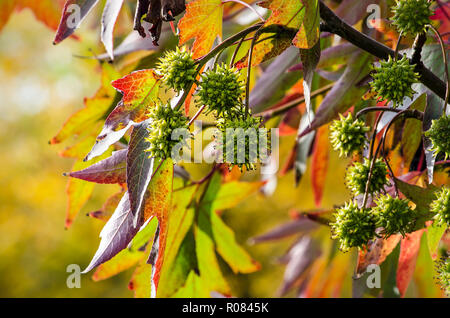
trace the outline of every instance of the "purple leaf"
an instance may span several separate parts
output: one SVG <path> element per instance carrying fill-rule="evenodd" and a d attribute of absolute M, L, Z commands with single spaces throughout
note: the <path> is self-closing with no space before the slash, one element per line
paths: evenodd
<path fill-rule="evenodd" d="M 79 26 L 83 20 L 95 5 L 97 4 L 98 0 L 68 0 L 65 4 L 63 11 L 62 17 L 57 31 L 55 37 L 53 44 L 57 44 L 59 43 L 74 33 L 74 32 Z"/>
<path fill-rule="evenodd" d="M 153 172 L 154 158 L 149 158 L 149 154 L 145 150 L 149 148 L 149 143 L 145 139 L 148 135 L 148 121 L 144 121 L 134 127 L 131 134 L 127 157 L 127 183 L 130 199 L 130 204 L 132 213 L 135 217 L 135 224 L 136 224 L 140 215 L 141 207 L 143 204 L 144 197 Z"/>
<path fill-rule="evenodd" d="M 291 47 L 287 49 L 272 62 L 267 68 L 264 73 L 260 76 L 250 94 L 250 100 L 249 100 L 252 110 L 256 113 L 261 111 L 272 104 L 273 101 L 277 101 L 280 97 L 284 96 L 284 91 L 290 87 L 287 82 L 293 77 L 297 81 L 299 76 L 285 72 L 298 61 L 299 56 L 298 49 L 294 47 Z"/>
<path fill-rule="evenodd" d="M 301 137 L 329 122 L 337 116 L 337 114 L 346 110 L 361 98 L 366 88 L 359 88 L 355 85 L 369 72 L 370 56 L 365 53 L 359 52 L 354 54 L 347 64 L 347 67 L 342 76 L 336 83 L 331 90 L 326 96 L 319 107 L 316 112 L 316 116 L 311 125 L 302 131 L 298 136 Z"/>
<path fill-rule="evenodd" d="M 126 167 L 127 149 L 121 149 L 123 150 L 116 151 L 112 153 L 111 157 L 105 159 L 85 169 L 78 171 L 68 173 L 69 176 L 87 181 L 105 184 L 124 183 L 126 182 Z"/>
<path fill-rule="evenodd" d="M 104 9 L 102 16 L 102 22 L 101 39 L 105 47 L 107 52 L 112 59 L 114 59 L 113 46 L 113 30 L 123 3 L 123 0 L 107 0 Z"/>
<path fill-rule="evenodd" d="M 315 248 L 311 238 L 308 236 L 303 236 L 290 250 L 287 255 L 288 263 L 286 267 L 282 284 L 279 291 L 279 295 L 282 296 L 292 288 L 299 278 L 309 266 L 315 258 L 319 255 L 319 251 Z"/>
<path fill-rule="evenodd" d="M 349 43 L 344 43 L 339 45 L 334 46 L 324 49 L 321 53 L 320 60 L 316 68 L 325 68 L 345 63 L 352 54 L 358 50 L 353 44 Z M 303 70 L 303 65 L 301 63 L 291 67 L 288 71 L 299 71 Z"/>
<path fill-rule="evenodd" d="M 356 1 L 352 0 L 343 0 L 339 6 L 336 10 L 336 14 L 342 19 L 349 24 L 352 25 L 356 24 L 360 20 L 366 16 L 370 11 L 368 13 L 368 6 L 372 4 L 378 4 L 380 0 L 360 0 Z"/>
<path fill-rule="evenodd" d="M 101 239 L 100 244 L 92 260 L 83 273 L 86 273 L 101 264 L 109 260 L 126 247 L 133 238 L 140 228 L 140 224 L 134 225 L 134 217 L 131 211 L 128 192 L 126 191 L 115 211 L 102 230 L 100 234 Z"/>
<path fill-rule="evenodd" d="M 298 220 L 286 223 L 273 229 L 265 234 L 255 237 L 250 240 L 251 243 L 258 243 L 276 240 L 288 237 L 297 234 L 307 232 L 318 227 L 317 223 L 308 219 L 307 217 L 303 217 Z"/>

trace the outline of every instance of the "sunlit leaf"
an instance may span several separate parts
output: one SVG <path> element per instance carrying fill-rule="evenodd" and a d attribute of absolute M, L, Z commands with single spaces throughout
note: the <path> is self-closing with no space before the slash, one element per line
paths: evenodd
<path fill-rule="evenodd" d="M 93 281 L 98 281 L 106 279 L 116 275 L 130 268 L 139 262 L 141 259 L 146 257 L 144 251 L 131 251 L 128 249 L 124 249 L 111 259 L 97 267 L 95 272 L 92 277 Z"/>
<path fill-rule="evenodd" d="M 105 46 L 107 52 L 112 59 L 114 59 L 113 44 L 113 32 L 115 24 L 122 6 L 124 0 L 108 0 L 105 5 L 103 12 L 102 19 L 102 24 L 101 39 Z"/>
<path fill-rule="evenodd" d="M 443 225 L 438 225 L 434 222 L 432 225 L 427 228 L 427 232 L 426 233 L 429 251 L 432 258 L 436 259 L 438 255 L 437 252 L 438 247 L 441 240 L 447 228 L 447 226 Z"/>
<path fill-rule="evenodd" d="M 317 42 L 319 38 L 319 26 L 320 20 L 319 13 L 318 0 L 312 0 L 290 1 L 282 0 L 267 0 L 259 3 L 259 5 L 269 9 L 272 13 L 265 25 L 278 24 L 294 29 L 298 31 L 293 40 L 293 44 L 299 48 L 308 49 L 313 47 Z"/>
<path fill-rule="evenodd" d="M 119 140 L 133 123 L 138 123 L 147 119 L 148 108 L 155 104 L 157 100 L 159 91 L 159 77 L 155 74 L 153 70 L 140 70 L 132 73 L 122 78 L 112 82 L 112 86 L 123 94 L 123 98 L 109 115 L 106 120 L 103 128 L 97 139 L 96 143 L 85 159 L 88 160 L 103 153 L 109 146 Z"/>
<path fill-rule="evenodd" d="M 208 53 L 212 47 L 217 36 L 218 37 L 222 37 L 222 27 L 223 5 L 221 0 L 194 0 L 186 4 L 186 13 L 180 21 L 178 27 L 180 30 L 179 39 L 179 44 L 182 45 L 191 39 L 195 39 L 192 50 L 194 58 L 198 58 Z"/>

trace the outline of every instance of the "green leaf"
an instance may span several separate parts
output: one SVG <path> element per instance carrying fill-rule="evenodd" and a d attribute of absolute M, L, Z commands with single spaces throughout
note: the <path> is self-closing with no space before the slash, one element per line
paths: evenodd
<path fill-rule="evenodd" d="M 229 209 L 234 207 L 245 199 L 249 196 L 257 191 L 263 184 L 263 182 L 245 182 L 233 181 L 221 185 L 219 190 L 214 198 L 211 209 L 212 211 Z M 206 202 L 206 198 L 202 202 L 204 205 Z"/>
<path fill-rule="evenodd" d="M 416 185 L 409 184 L 398 179 L 395 179 L 396 183 L 399 190 L 410 200 L 416 204 L 416 210 L 424 214 L 428 214 L 429 210 L 429 206 L 435 198 L 435 194 L 434 194 L 437 189 L 435 186 L 431 185 L 427 188 L 423 188 Z"/>
<path fill-rule="evenodd" d="M 157 219 L 153 218 L 146 226 L 137 233 L 130 244 L 130 250 L 135 251 L 136 251 L 143 248 L 150 240 L 154 235 L 156 231 L 157 223 Z"/>
<path fill-rule="evenodd" d="M 180 289 L 178 291 L 174 296 L 176 298 L 206 298 L 210 297 L 210 293 L 208 289 L 205 281 L 201 278 L 192 270 L 189 275 L 185 285 Z"/>
<path fill-rule="evenodd" d="M 235 238 L 234 232 L 230 229 L 216 213 L 213 212 L 210 214 L 212 230 L 218 253 L 227 263 L 233 271 L 235 273 L 251 273 L 260 269 L 260 264 L 253 260 L 249 254 L 240 246 L 238 244 Z"/>
<path fill-rule="evenodd" d="M 433 259 L 436 259 L 438 255 L 437 256 L 437 251 L 439 244 L 439 243 L 447 228 L 447 226 L 443 225 L 439 226 L 434 222 L 427 230 L 427 239 L 428 247 L 430 254 Z"/>
<path fill-rule="evenodd" d="M 215 252 L 215 245 L 213 239 L 213 235 L 210 221 L 208 216 L 212 208 L 212 203 L 217 195 L 220 187 L 220 174 L 214 174 L 210 181 L 200 204 L 197 221 L 197 224 L 194 228 L 195 239 L 197 255 L 198 267 L 201 276 L 210 291 L 215 291 L 226 295 L 230 295 L 230 289 L 221 272 Z"/>
<path fill-rule="evenodd" d="M 168 297 L 173 295 L 179 287 L 183 285 L 190 270 L 193 269 L 196 263 L 195 254 L 195 246 L 193 233 L 191 230 L 195 215 L 195 210 L 189 206 L 199 186 L 192 186 L 173 192 L 173 202 L 172 211 L 169 220 L 169 225 L 167 237 L 167 244 L 164 265 L 162 269 L 159 287 L 157 293 L 158 297 Z"/>
<path fill-rule="evenodd" d="M 415 119 L 410 118 L 406 119 L 402 134 L 402 152 L 404 156 L 405 162 L 406 167 L 409 167 L 414 156 L 421 142 L 422 138 L 422 127 L 421 122 Z M 426 106 L 426 94 L 424 93 L 417 98 L 411 105 L 409 109 L 415 109 L 423 112 Z"/>
<path fill-rule="evenodd" d="M 171 297 L 185 284 L 190 271 L 197 268 L 196 249 L 194 234 L 192 228 L 186 235 L 177 252 L 175 259 L 170 263 L 165 265 L 162 270 L 160 282 L 157 292 L 157 297 L 163 298 L 167 297 Z"/>

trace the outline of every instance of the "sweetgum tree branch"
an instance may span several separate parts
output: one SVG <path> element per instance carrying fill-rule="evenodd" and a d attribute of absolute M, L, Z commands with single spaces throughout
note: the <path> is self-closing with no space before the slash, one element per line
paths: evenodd
<path fill-rule="evenodd" d="M 395 53 L 393 50 L 360 32 L 349 25 L 341 19 L 329 8 L 320 0 L 320 15 L 324 23 L 323 30 L 339 36 L 363 50 L 381 59 L 386 59 L 390 56 L 394 57 Z M 409 62 L 416 65 L 414 70 L 420 74 L 420 81 L 437 95 L 444 100 L 446 93 L 446 84 L 438 77 L 423 65 L 421 61 L 411 61 Z"/>

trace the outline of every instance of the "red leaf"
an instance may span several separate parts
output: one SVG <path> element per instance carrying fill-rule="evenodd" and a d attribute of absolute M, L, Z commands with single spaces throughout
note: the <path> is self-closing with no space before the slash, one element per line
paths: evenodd
<path fill-rule="evenodd" d="M 312 163 L 311 180 L 312 184 L 315 202 L 316 206 L 320 206 L 323 194 L 325 184 L 329 158 L 329 149 L 328 130 L 328 126 L 323 126 L 318 129 L 317 133 L 313 152 L 312 157 Z"/>
<path fill-rule="evenodd" d="M 423 229 L 407 235 L 401 242 L 401 246 L 396 279 L 398 288 L 402 297 L 403 297 L 411 280 L 413 276 L 420 247 L 420 243 L 422 235 L 424 231 Z"/>
<path fill-rule="evenodd" d="M 147 110 L 157 101 L 159 90 L 159 77 L 155 74 L 153 70 L 140 70 L 132 73 L 122 78 L 112 82 L 112 86 L 118 90 L 124 95 L 122 100 L 109 115 L 106 120 L 102 131 L 97 138 L 97 141 L 89 154 L 87 155 L 85 160 L 89 160 L 101 154 L 112 144 L 118 141 L 126 132 L 131 125 L 142 121 L 147 118 Z"/>

